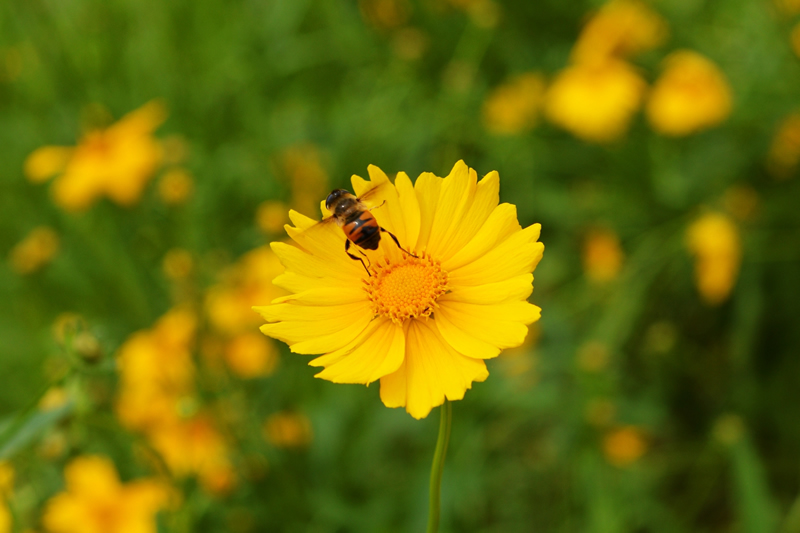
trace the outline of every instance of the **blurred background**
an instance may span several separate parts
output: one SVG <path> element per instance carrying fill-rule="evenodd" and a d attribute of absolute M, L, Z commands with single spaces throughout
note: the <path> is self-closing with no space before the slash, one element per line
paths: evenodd
<path fill-rule="evenodd" d="M 516 203 L 522 225 L 541 222 L 546 249 L 531 300 L 544 310 L 524 345 L 489 362 L 490 377 L 457 402 L 443 485 L 442 532 L 800 532 L 800 255 L 800 25 L 800 2 L 793 0 L 528 1 L 520 0 L 239 0 L 9 0 L 0 4 L 0 500 L 0 532 L 129 532 L 156 521 L 159 531 L 419 532 L 426 523 L 429 473 L 439 413 L 421 421 L 381 405 L 377 388 L 316 381 L 307 360 L 257 332 L 260 319 L 249 308 L 281 295 L 270 281 L 282 268 L 266 244 L 282 238 L 289 207 L 317 217 L 320 199 L 374 163 L 387 172 L 446 174 L 459 158 L 482 174 L 500 171 L 502 200 Z"/>

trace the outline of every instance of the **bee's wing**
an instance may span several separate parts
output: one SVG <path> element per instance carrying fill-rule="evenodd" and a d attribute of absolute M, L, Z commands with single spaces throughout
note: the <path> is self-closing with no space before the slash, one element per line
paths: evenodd
<path fill-rule="evenodd" d="M 335 242 L 344 238 L 344 234 L 337 226 L 335 217 L 331 216 L 324 218 L 320 221 L 315 221 L 310 218 L 295 212 L 290 212 L 290 218 L 295 226 L 286 225 L 286 229 L 288 234 L 296 244 L 310 252 L 318 250 L 320 245 L 324 243 L 330 243 L 332 238 Z"/>
<path fill-rule="evenodd" d="M 388 180 L 369 189 L 359 196 L 358 197 L 358 201 L 362 203 L 365 207 L 370 208 L 377 207 L 384 200 L 381 193 L 390 190 L 387 188 L 393 184 Z"/>

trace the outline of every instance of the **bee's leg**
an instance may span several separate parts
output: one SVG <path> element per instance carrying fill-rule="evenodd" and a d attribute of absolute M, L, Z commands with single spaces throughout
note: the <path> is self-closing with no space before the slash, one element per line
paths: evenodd
<path fill-rule="evenodd" d="M 360 261 L 367 272 L 368 276 L 371 276 L 368 267 L 364 262 L 363 258 L 353 255 L 349 251 L 351 245 L 351 241 L 347 238 L 345 241 L 345 252 L 351 259 Z"/>
<path fill-rule="evenodd" d="M 400 244 L 396 236 L 387 230 L 381 227 L 380 231 L 389 235 L 395 243 L 400 250 L 411 256 L 416 258 L 417 256 L 414 254 L 404 249 Z"/>

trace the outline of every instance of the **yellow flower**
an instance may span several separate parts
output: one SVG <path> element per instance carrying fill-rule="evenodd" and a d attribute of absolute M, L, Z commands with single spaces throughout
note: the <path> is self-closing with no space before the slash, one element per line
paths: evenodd
<path fill-rule="evenodd" d="M 647 85 L 633 67 L 622 61 L 611 59 L 597 64 L 580 64 L 568 67 L 560 73 L 552 83 L 545 97 L 545 114 L 549 120 L 585 140 L 603 143 L 616 140 L 626 132 L 631 119 L 640 106 Z"/>
<path fill-rule="evenodd" d="M 11 514 L 5 502 L 0 498 L 0 533 L 11 533 L 12 529 L 12 521 Z"/>
<path fill-rule="evenodd" d="M 337 383 L 370 383 L 379 379 L 381 400 L 387 407 L 404 407 L 414 418 L 422 418 L 446 399 L 460 400 L 474 381 L 484 381 L 488 375 L 484 359 L 496 357 L 504 349 L 523 344 L 529 325 L 539 319 L 540 309 L 526 301 L 532 290 L 532 272 L 541 258 L 544 246 L 538 242 L 540 224 L 521 229 L 513 204 L 498 204 L 499 176 L 493 171 L 478 182 L 476 173 L 460 160 L 445 179 L 426 172 L 413 184 L 405 173 L 398 173 L 394 185 L 376 166 L 369 166 L 370 183 L 354 175 L 352 182 L 357 195 L 379 186 L 372 212 L 381 226 L 397 237 L 404 253 L 385 233 L 376 251 L 364 251 L 370 266 L 369 277 L 362 264 L 345 255 L 345 234 L 333 224 L 323 224 L 308 232 L 316 221 L 292 211 L 290 217 L 295 225 L 287 230 L 297 245 L 277 242 L 271 245 L 287 269 L 274 283 L 294 293 L 257 309 L 268 323 L 261 328 L 264 333 L 288 343 L 294 353 L 323 354 L 309 364 L 325 368 L 316 376 Z"/>
<path fill-rule="evenodd" d="M 278 359 L 277 349 L 272 342 L 255 332 L 247 332 L 237 336 L 229 342 L 224 353 L 226 363 L 233 373 L 243 378 L 251 378 L 267 376 L 274 372 Z"/>
<path fill-rule="evenodd" d="M 194 339 L 196 320 L 192 313 L 181 309 L 174 309 L 160 319 L 153 329 L 136 332 L 120 347 L 117 357 L 117 362 L 120 373 L 120 390 L 116 407 L 121 422 L 130 429 L 145 430 L 161 425 L 174 423 L 179 414 L 177 406 L 184 397 L 192 394 L 195 370 L 190 349 Z"/>
<path fill-rule="evenodd" d="M 161 103 L 153 101 L 130 113 L 107 129 L 90 131 L 74 149 L 64 147 L 46 146 L 31 153 L 25 163 L 25 173 L 32 182 L 43 182 L 54 174 L 62 173 L 54 182 L 53 189 L 56 203 L 66 209 L 72 211 L 84 210 L 101 197 L 106 196 L 118 204 L 128 206 L 138 201 L 147 182 L 161 163 L 162 151 L 160 144 L 152 136 L 153 131 L 165 120 L 165 110 Z"/>
<path fill-rule="evenodd" d="M 790 177 L 796 170 L 800 159 L 800 113 L 795 112 L 786 117 L 779 127 L 773 139 L 767 158 L 767 166 L 769 170 L 775 177 L 783 179 Z"/>
<path fill-rule="evenodd" d="M 578 366 L 582 371 L 589 372 L 600 372 L 606 369 L 610 361 L 610 354 L 607 346 L 599 341 L 594 340 L 587 342 L 581 346 L 577 354 L 577 362 Z"/>
<path fill-rule="evenodd" d="M 75 459 L 65 468 L 66 490 L 50 499 L 44 512 L 43 524 L 50 533 L 143 533 L 156 531 L 155 513 L 167 506 L 169 498 L 169 488 L 161 482 L 151 479 L 140 480 L 125 484 L 121 483 L 112 462 L 106 458 L 94 456 L 86 456 Z"/>
<path fill-rule="evenodd" d="M 10 463 L 4 461 L 0 461 L 0 499 L 1 499 L 10 495 L 14 484 L 14 470 Z"/>
<path fill-rule="evenodd" d="M 587 236 L 584 242 L 583 253 L 583 264 L 585 274 L 591 281 L 601 283 L 611 281 L 616 278 L 621 270 L 624 259 L 624 254 L 619 239 L 616 234 L 608 230 L 592 230 Z"/>
<path fill-rule="evenodd" d="M 536 73 L 525 73 L 514 78 L 494 89 L 483 104 L 483 118 L 487 129 L 493 133 L 503 135 L 511 135 L 527 131 L 535 125 L 538 113 L 542 103 L 545 87 L 543 77 Z"/>
<path fill-rule="evenodd" d="M 70 393 L 63 387 L 51 387 L 44 395 L 39 402 L 38 407 L 40 410 L 45 412 L 59 409 L 66 405 L 71 400 Z"/>
<path fill-rule="evenodd" d="M 606 434 L 603 441 L 603 450 L 607 460 L 612 464 L 619 467 L 624 467 L 633 463 L 643 456 L 647 449 L 647 442 L 639 429 L 632 426 L 621 427 Z"/>
<path fill-rule="evenodd" d="M 306 446 L 311 442 L 313 435 L 311 424 L 307 417 L 303 414 L 290 412 L 281 412 L 270 415 L 264 423 L 263 432 L 265 439 L 275 447 L 284 448 L 301 447 Z"/>
<path fill-rule="evenodd" d="M 10 496 L 13 489 L 14 481 L 14 471 L 12 467 L 8 462 L 0 461 L 0 533 L 11 533 L 12 529 L 12 517 L 5 500 Z"/>
<path fill-rule="evenodd" d="M 252 311 L 252 306 L 260 302 L 267 301 L 286 295 L 286 291 L 273 285 L 272 281 L 283 269 L 279 259 L 269 247 L 263 246 L 247 253 L 241 257 L 238 263 L 223 273 L 221 282 L 208 290 L 206 297 L 205 306 L 208 317 L 214 328 L 223 333 L 234 335 L 248 330 L 261 323 L 259 319 Z"/>
<path fill-rule="evenodd" d="M 613 56 L 625 58 L 650 49 L 659 45 L 666 39 L 667 27 L 663 19 L 644 4 L 635 0 L 612 0 L 603 6 L 585 25 L 572 51 L 571 58 L 573 62 L 601 62 Z"/>
<path fill-rule="evenodd" d="M 269 235 L 273 235 L 278 233 L 282 230 L 284 225 L 289 221 L 286 215 L 287 209 L 284 203 L 279 201 L 267 201 L 260 204 L 257 209 L 256 216 L 256 222 L 259 228 L 265 233 Z"/>
<path fill-rule="evenodd" d="M 301 212 L 316 209 L 320 197 L 329 192 L 328 183 L 328 175 L 323 166 L 323 156 L 319 149 L 313 144 L 303 144 L 290 147 L 281 154 L 280 160 L 283 170 L 290 180 L 292 191 L 293 207 Z"/>
<path fill-rule="evenodd" d="M 739 231 L 734 222 L 728 217 L 720 213 L 707 213 L 692 223 L 687 232 L 687 243 L 690 250 L 696 257 L 695 268 L 695 280 L 699 291 L 704 300 L 711 305 L 718 305 L 727 299 L 736 281 L 741 261 L 742 252 Z"/>
<path fill-rule="evenodd" d="M 150 436 L 153 446 L 161 455 L 174 474 L 180 477 L 196 475 L 209 491 L 217 493 L 225 492 L 234 485 L 234 473 L 227 454 L 228 448 L 225 441 L 209 418 L 201 414 L 192 418 L 160 427 L 152 432 Z"/>
<path fill-rule="evenodd" d="M 190 173 L 186 170 L 182 168 L 173 168 L 165 173 L 160 179 L 158 185 L 158 192 L 160 197 L 163 202 L 169 205 L 177 205 L 186 201 L 191 194 L 193 189 L 193 179 Z"/>
<path fill-rule="evenodd" d="M 165 275 L 170 279 L 174 281 L 178 281 L 188 278 L 192 273 L 194 266 L 194 261 L 191 253 L 187 250 L 179 248 L 175 248 L 168 251 L 165 255 L 162 262 L 162 269 Z"/>
<path fill-rule="evenodd" d="M 775 0 L 775 3 L 780 10 L 785 13 L 791 15 L 795 14 L 800 13 L 800 0 Z"/>
<path fill-rule="evenodd" d="M 411 6 L 407 0 L 359 0 L 359 6 L 363 19 L 371 25 L 381 30 L 395 28 L 406 23 L 411 13 Z"/>
<path fill-rule="evenodd" d="M 9 257 L 10 266 L 16 272 L 20 274 L 29 274 L 38 270 L 51 261 L 58 251 L 59 247 L 59 240 L 58 236 L 54 230 L 45 226 L 41 226 L 34 229 L 20 242 L 11 250 Z"/>
<path fill-rule="evenodd" d="M 465 11 L 475 25 L 482 28 L 492 28 L 496 27 L 500 20 L 502 12 L 499 4 L 493 0 L 448 0 L 451 5 Z"/>
<path fill-rule="evenodd" d="M 749 221 L 756 217 L 759 210 L 760 199 L 755 189 L 750 186 L 741 184 L 729 187 L 724 193 L 722 202 L 726 210 L 736 218 L 742 221 Z"/>
<path fill-rule="evenodd" d="M 648 118 L 653 128 L 661 134 L 672 136 L 683 136 L 718 125 L 729 116 L 732 106 L 732 94 L 726 78 L 716 65 L 701 55 L 689 50 L 682 50 L 671 53 L 664 61 L 664 70 L 651 91 L 646 108 Z"/>

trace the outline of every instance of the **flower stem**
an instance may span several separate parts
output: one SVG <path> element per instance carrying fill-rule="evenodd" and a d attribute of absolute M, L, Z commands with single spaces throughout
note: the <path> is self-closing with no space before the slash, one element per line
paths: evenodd
<path fill-rule="evenodd" d="M 444 463 L 450 436 L 452 417 L 452 404 L 446 398 L 441 409 L 441 416 L 437 443 L 433 460 L 430 479 L 429 516 L 428 520 L 427 533 L 437 533 L 439 528 L 440 514 L 440 504 L 441 482 Z"/>

